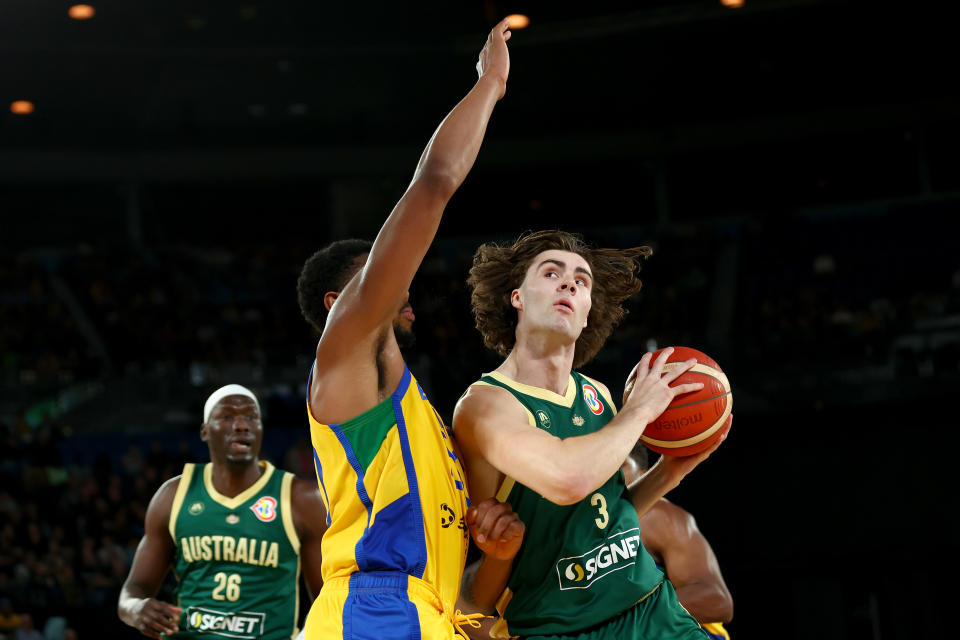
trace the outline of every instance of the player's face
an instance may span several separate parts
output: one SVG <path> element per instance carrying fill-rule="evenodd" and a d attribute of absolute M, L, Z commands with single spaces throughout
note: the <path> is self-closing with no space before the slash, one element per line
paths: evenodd
<path fill-rule="evenodd" d="M 533 330 L 548 330 L 560 332 L 576 339 L 586 325 L 592 302 L 591 297 L 593 279 L 588 263 L 580 254 L 559 250 L 549 250 L 540 253 L 532 261 L 521 287 L 513 292 L 511 302 L 518 309 L 520 326 Z"/>
<path fill-rule="evenodd" d="M 415 319 L 415 315 L 409 302 L 409 294 L 407 294 L 393 322 L 393 326 L 395 337 L 399 346 L 403 348 L 412 346 L 415 341 L 415 337 L 412 328 Z"/>
<path fill-rule="evenodd" d="M 232 395 L 224 398 L 217 403 L 211 412 L 208 422 L 203 425 L 201 432 L 201 438 L 208 443 L 212 459 L 233 464 L 246 464 L 257 460 L 262 442 L 262 426 L 260 413 L 255 402 L 251 398 L 241 395 Z"/>

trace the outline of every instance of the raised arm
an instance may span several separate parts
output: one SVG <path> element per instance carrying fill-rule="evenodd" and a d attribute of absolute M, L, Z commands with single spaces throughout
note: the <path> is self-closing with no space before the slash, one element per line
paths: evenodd
<path fill-rule="evenodd" d="M 562 439 L 529 425 L 526 411 L 510 393 L 498 387 L 474 386 L 459 401 L 454 414 L 454 430 L 465 457 L 471 492 L 478 501 L 486 498 L 492 485 L 488 471 L 491 467 L 528 487 L 554 503 L 563 505 L 577 503 L 616 473 L 648 423 L 658 417 L 675 396 L 702 388 L 701 383 L 668 386 L 693 364 L 693 360 L 664 374 L 662 368 L 671 350 L 666 350 L 651 366 L 649 353 L 645 355 L 638 366 L 638 377 L 630 397 L 620 413 L 601 430 L 586 435 Z"/>
<path fill-rule="evenodd" d="M 322 537 L 326 529 L 326 510 L 316 484 L 299 478 L 293 480 L 291 497 L 294 525 L 300 540 L 300 551 L 301 569 L 311 601 L 318 596 L 323 583 L 321 568 L 322 555 L 321 550 Z"/>
<path fill-rule="evenodd" d="M 410 184 L 379 232 L 364 267 L 345 288 L 332 308 L 317 353 L 319 362 L 335 357 L 341 348 L 367 336 L 396 312 L 436 232 L 446 204 L 465 178 L 476 158 L 495 104 L 504 95 L 509 69 L 509 56 L 506 44 L 511 35 L 505 19 L 492 30 L 483 49 L 477 66 L 479 78 L 474 87 L 444 119 L 425 148 Z"/>
<path fill-rule="evenodd" d="M 129 574 L 121 590 L 117 611 L 121 620 L 150 638 L 159 638 L 161 633 L 169 635 L 176 633 L 181 608 L 154 598 L 159 590 L 172 564 L 175 548 L 168 526 L 173 499 L 180 481 L 179 476 L 164 483 L 153 497 L 148 507 L 145 520 L 145 533 L 137 548 Z"/>
<path fill-rule="evenodd" d="M 660 502 L 641 518 L 641 533 L 644 546 L 659 557 L 682 605 L 701 623 L 718 622 L 727 623 L 733 619 L 733 600 L 724 580 L 716 557 L 709 543 L 698 528 L 693 516 L 682 508 L 664 501 Z"/>

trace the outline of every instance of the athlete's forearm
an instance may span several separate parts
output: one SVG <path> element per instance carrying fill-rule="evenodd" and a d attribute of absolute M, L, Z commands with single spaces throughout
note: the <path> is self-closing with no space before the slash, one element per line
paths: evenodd
<path fill-rule="evenodd" d="M 480 78 L 472 89 L 443 120 L 428 143 L 417 166 L 413 180 L 428 180 L 441 192 L 440 197 L 449 199 L 466 177 L 473 165 L 479 152 L 492 112 L 503 91 L 503 81 L 490 75 L 485 75 Z"/>
<path fill-rule="evenodd" d="M 560 462 L 573 481 L 567 488 L 571 493 L 568 504 L 579 501 L 600 486 L 619 470 L 649 421 L 643 411 L 634 410 L 621 413 L 600 430 L 586 435 L 560 440 L 561 454 L 554 460 Z"/>
<path fill-rule="evenodd" d="M 137 616 L 144 603 L 151 595 L 146 593 L 137 585 L 125 584 L 122 589 L 118 600 L 117 611 L 119 618 L 126 624 L 133 627 L 137 627 Z"/>
<path fill-rule="evenodd" d="M 677 480 L 669 475 L 661 464 L 662 460 L 658 460 L 654 466 L 628 486 L 631 495 L 631 499 L 639 517 L 641 517 L 661 498 L 668 492 L 673 489 L 679 484 Z"/>
<path fill-rule="evenodd" d="M 501 560 L 485 555 L 482 559 L 467 567 L 464 572 L 462 581 L 461 594 L 463 601 L 475 611 L 486 614 L 492 614 L 496 603 L 506 587 L 512 568 L 512 560 Z"/>

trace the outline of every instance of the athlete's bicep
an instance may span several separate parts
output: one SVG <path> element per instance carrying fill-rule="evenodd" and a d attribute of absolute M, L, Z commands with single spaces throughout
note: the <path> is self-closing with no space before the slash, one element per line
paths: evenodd
<path fill-rule="evenodd" d="M 153 497 L 148 507 L 145 520 L 145 533 L 136 550 L 129 574 L 124 586 L 124 591 L 136 597 L 152 597 L 157 593 L 172 564 L 175 546 L 169 530 L 169 522 L 174 495 L 179 484 L 179 478 L 174 478 L 163 485 Z"/>
<path fill-rule="evenodd" d="M 664 524 L 661 539 L 661 550 L 663 561 L 672 582 L 677 588 L 690 583 L 710 583 L 720 585 L 724 585 L 716 557 L 708 542 L 698 528 L 692 516 L 676 505 L 667 505 L 662 517 Z"/>
<path fill-rule="evenodd" d="M 560 504 L 568 503 L 570 479 L 563 471 L 566 466 L 559 459 L 567 454 L 560 439 L 530 425 L 526 410 L 511 394 L 495 387 L 474 386 L 460 400 L 454 414 L 454 428 L 461 440 L 469 466 L 472 458 L 479 457 L 495 469 L 539 493 L 547 499 Z"/>

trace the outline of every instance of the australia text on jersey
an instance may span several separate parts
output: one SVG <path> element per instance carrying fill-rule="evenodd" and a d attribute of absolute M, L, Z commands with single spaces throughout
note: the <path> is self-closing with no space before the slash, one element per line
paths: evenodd
<path fill-rule="evenodd" d="M 239 538 L 223 535 L 206 535 L 204 536 L 191 536 L 182 538 L 179 545 L 184 559 L 187 563 L 198 562 L 220 561 L 227 562 L 242 562 L 257 566 L 278 568 L 279 546 L 277 542 L 243 537 Z"/>

